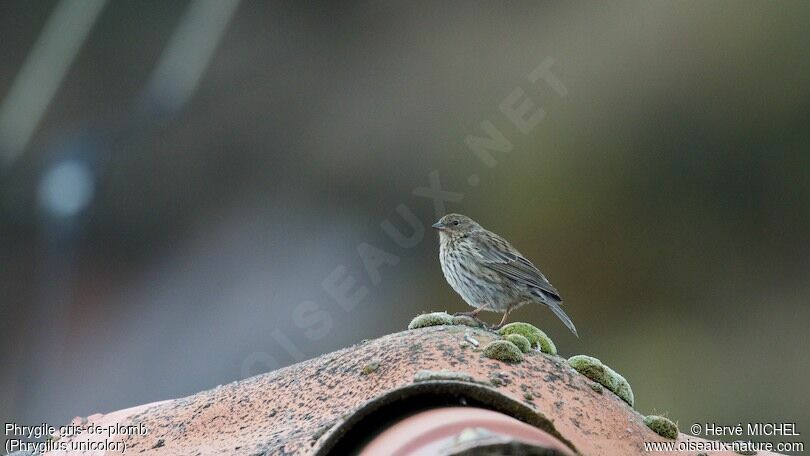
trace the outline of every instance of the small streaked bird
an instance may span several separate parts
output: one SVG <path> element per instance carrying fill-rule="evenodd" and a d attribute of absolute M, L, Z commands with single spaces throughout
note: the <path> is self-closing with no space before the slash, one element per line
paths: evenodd
<path fill-rule="evenodd" d="M 474 310 L 470 312 L 460 313 L 477 319 L 480 311 L 504 312 L 500 323 L 491 329 L 497 329 L 504 325 L 510 312 L 526 303 L 536 303 L 545 305 L 577 336 L 577 331 L 572 321 L 561 308 L 562 300 L 558 291 L 532 263 L 500 236 L 485 229 L 468 217 L 458 214 L 447 214 L 432 226 L 439 231 L 440 250 L 439 255 L 442 270 L 448 283 Z"/>

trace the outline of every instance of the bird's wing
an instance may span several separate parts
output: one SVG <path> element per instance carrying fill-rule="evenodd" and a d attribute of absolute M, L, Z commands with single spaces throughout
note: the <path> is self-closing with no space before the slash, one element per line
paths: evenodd
<path fill-rule="evenodd" d="M 548 293 L 561 300 L 558 290 L 553 286 L 539 269 L 501 238 L 493 234 L 493 236 L 478 243 L 478 253 L 483 265 L 512 279 Z"/>

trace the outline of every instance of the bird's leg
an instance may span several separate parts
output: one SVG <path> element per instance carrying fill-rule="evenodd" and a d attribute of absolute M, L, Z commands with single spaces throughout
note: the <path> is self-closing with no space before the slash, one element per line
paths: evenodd
<path fill-rule="evenodd" d="M 493 330 L 497 330 L 501 328 L 506 322 L 508 316 L 512 309 L 512 307 L 508 307 L 504 313 L 502 319 L 498 325 L 492 326 L 489 329 Z"/>
<path fill-rule="evenodd" d="M 476 310 L 465 312 L 457 312 L 452 315 L 455 316 L 466 316 L 474 318 L 477 318 L 478 313 L 480 313 L 480 309 L 474 309 Z"/>
<path fill-rule="evenodd" d="M 467 312 L 457 312 L 452 315 L 455 316 L 467 316 L 472 318 L 482 323 L 484 323 L 478 316 L 479 313 L 484 310 L 490 305 L 486 304 L 482 306 L 474 309 L 474 310 Z"/>

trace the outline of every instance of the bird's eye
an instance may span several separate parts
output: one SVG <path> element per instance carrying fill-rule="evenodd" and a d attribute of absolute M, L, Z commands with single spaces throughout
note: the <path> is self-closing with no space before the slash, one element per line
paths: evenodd
<path fill-rule="evenodd" d="M 454 220 L 453 225 L 457 225 L 455 226 L 459 225 L 459 221 L 455 221 Z"/>

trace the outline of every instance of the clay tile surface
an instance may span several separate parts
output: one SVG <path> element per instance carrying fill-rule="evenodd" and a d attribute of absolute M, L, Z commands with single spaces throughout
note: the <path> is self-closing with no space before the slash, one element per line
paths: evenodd
<path fill-rule="evenodd" d="M 498 336 L 488 331 L 461 326 L 439 326 L 396 333 L 334 352 L 285 368 L 182 398 L 89 417 L 79 421 L 102 425 L 143 425 L 147 431 L 145 435 L 118 436 L 111 439 L 126 444 L 126 454 L 185 455 L 231 454 L 235 455 L 282 454 L 333 454 L 350 436 L 369 430 L 367 417 L 397 402 L 415 405 L 428 394 L 462 406 L 472 401 L 478 406 L 504 413 L 536 427 L 563 443 L 575 453 L 587 455 L 642 455 L 644 441 L 666 441 L 645 426 L 642 415 L 607 390 L 594 390 L 591 381 L 568 366 L 564 358 L 529 352 L 520 364 L 509 364 L 484 357 L 480 349 L 461 344 L 466 335 L 476 339 L 481 347 Z M 121 454 L 114 451 L 84 453 L 52 451 L 46 454 Z M 76 437 L 61 437 L 59 441 L 87 440 L 86 434 Z M 681 434 L 677 441 L 702 439 Z M 682 455 L 695 453 L 661 452 L 656 454 Z M 734 455 L 727 452 L 707 452 L 711 454 Z"/>

